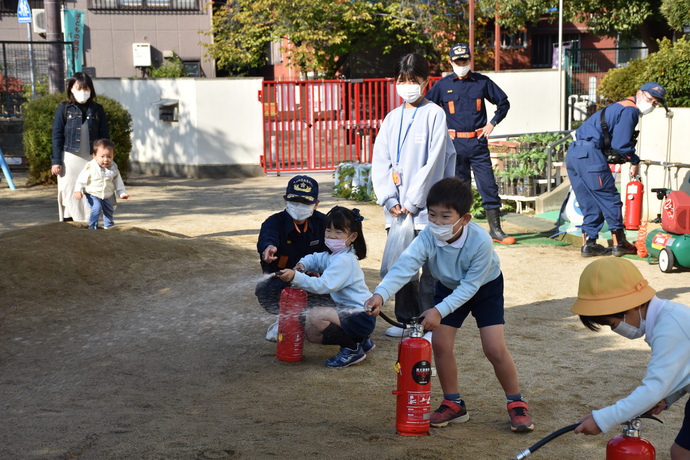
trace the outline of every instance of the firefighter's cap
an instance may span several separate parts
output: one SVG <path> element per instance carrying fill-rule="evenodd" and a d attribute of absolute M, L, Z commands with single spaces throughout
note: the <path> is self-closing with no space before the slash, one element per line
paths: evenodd
<path fill-rule="evenodd" d="M 655 82 L 646 82 L 640 89 L 641 91 L 645 91 L 655 98 L 660 99 L 663 106 L 666 107 L 666 92 L 665 88 L 661 85 Z"/>
<path fill-rule="evenodd" d="M 656 293 L 634 264 L 628 260 L 615 257 L 606 257 L 590 263 L 582 272 L 579 282 L 578 297 L 571 309 L 573 313 L 586 316 L 593 316 L 610 315 L 626 311 L 640 305 L 652 299 Z"/>
<path fill-rule="evenodd" d="M 286 201 L 300 200 L 310 204 L 315 203 L 318 199 L 319 187 L 317 181 L 310 177 L 305 175 L 297 175 L 289 180 L 284 197 Z"/>

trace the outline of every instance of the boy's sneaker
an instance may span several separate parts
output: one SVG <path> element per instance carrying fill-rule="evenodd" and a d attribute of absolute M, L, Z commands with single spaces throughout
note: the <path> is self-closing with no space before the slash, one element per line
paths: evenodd
<path fill-rule="evenodd" d="M 268 329 L 266 336 L 266 340 L 274 342 L 277 342 L 278 330 L 278 320 L 276 320 Z"/>
<path fill-rule="evenodd" d="M 366 338 L 361 344 L 362 351 L 366 354 L 370 353 L 372 351 L 376 348 L 376 346 L 372 340 L 370 339 L 372 338 Z"/>
<path fill-rule="evenodd" d="M 362 344 L 358 344 L 357 348 L 354 350 L 345 347 L 341 347 L 340 351 L 332 357 L 326 360 L 325 364 L 330 367 L 335 368 L 343 368 L 361 362 L 366 358 L 366 354 L 362 349 Z"/>
<path fill-rule="evenodd" d="M 507 407 L 510 419 L 511 426 L 511 430 L 515 432 L 525 432 L 534 430 L 534 425 L 531 417 L 529 413 L 527 403 L 522 400 L 507 403 Z"/>
<path fill-rule="evenodd" d="M 469 420 L 469 415 L 465 407 L 465 403 L 462 399 L 459 405 L 449 400 L 444 399 L 438 409 L 430 415 L 430 425 L 437 428 L 446 426 L 450 423 L 463 423 Z"/>

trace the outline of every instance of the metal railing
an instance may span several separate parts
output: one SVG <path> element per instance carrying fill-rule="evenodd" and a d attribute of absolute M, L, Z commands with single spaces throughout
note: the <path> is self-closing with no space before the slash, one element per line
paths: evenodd
<path fill-rule="evenodd" d="M 0 41 L 0 117 L 21 117 L 21 105 L 34 95 L 48 92 L 48 79 L 50 63 L 55 60 L 55 55 L 62 55 L 65 72 L 64 78 L 66 79 L 74 73 L 74 55 L 72 42 L 38 42 Z M 55 47 L 60 47 L 56 51 Z"/>
<path fill-rule="evenodd" d="M 555 161 L 559 159 L 559 150 L 563 150 L 563 148 L 558 149 L 558 146 L 562 145 L 570 138 L 575 130 L 564 130 L 562 131 L 553 131 L 541 132 L 523 133 L 499 135 L 493 135 L 489 136 L 489 140 L 502 139 L 513 139 L 518 138 L 524 135 L 541 134 L 566 134 L 562 138 L 548 145 L 549 154 L 547 155 L 546 172 L 546 194 L 552 191 L 552 182 L 554 182 L 553 171 L 554 166 L 560 166 L 563 161 Z M 556 186 L 560 185 L 561 180 L 561 176 L 557 175 L 555 179 Z M 565 154 L 562 155 L 564 162 Z"/>
<path fill-rule="evenodd" d="M 149 12 L 154 11 L 174 11 L 178 12 L 182 11 L 193 12 L 197 12 L 202 10 L 205 4 L 198 0 L 89 0 L 88 5 L 89 10 L 130 11 L 145 11 Z"/>

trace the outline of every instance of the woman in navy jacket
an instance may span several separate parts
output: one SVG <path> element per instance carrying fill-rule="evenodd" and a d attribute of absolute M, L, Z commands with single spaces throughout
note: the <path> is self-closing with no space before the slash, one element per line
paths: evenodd
<path fill-rule="evenodd" d="M 96 139 L 109 138 L 109 128 L 104 109 L 101 105 L 95 102 L 96 94 L 91 77 L 79 71 L 68 81 L 67 90 L 69 101 L 60 103 L 56 111 L 53 122 L 52 141 L 51 172 L 58 177 L 58 205 L 60 221 L 88 221 L 90 211 L 86 200 L 77 200 L 73 198 L 75 182 L 79 173 L 91 158 L 91 146 Z"/>

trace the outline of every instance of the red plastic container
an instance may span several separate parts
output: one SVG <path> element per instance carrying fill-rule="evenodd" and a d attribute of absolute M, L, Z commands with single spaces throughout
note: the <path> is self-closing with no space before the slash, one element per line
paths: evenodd
<path fill-rule="evenodd" d="M 664 231 L 680 235 L 690 233 L 690 196 L 686 193 L 682 191 L 672 191 L 667 196 L 664 202 L 662 212 L 662 227 Z"/>

